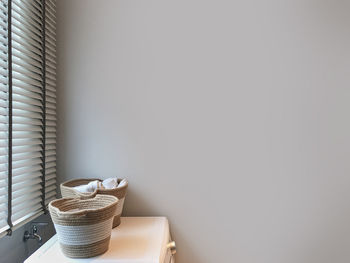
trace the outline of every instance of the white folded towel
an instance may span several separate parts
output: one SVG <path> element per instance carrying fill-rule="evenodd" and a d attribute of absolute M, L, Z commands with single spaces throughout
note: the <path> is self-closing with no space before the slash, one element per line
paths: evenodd
<path fill-rule="evenodd" d="M 82 193 L 91 193 L 95 191 L 97 189 L 111 189 L 118 188 L 124 186 L 128 183 L 126 179 L 122 179 L 122 181 L 118 184 L 117 178 L 107 178 L 109 179 L 105 179 L 103 182 L 97 181 L 99 180 L 92 181 L 85 185 L 81 185 L 74 187 L 74 189 Z"/>
<path fill-rule="evenodd" d="M 128 184 L 128 181 L 126 179 L 122 179 L 122 180 L 119 184 L 117 188 L 122 187 Z"/>
<path fill-rule="evenodd" d="M 87 185 L 81 185 L 74 187 L 74 189 L 80 192 L 84 193 L 88 193 L 93 192 L 97 189 L 103 189 L 103 186 L 101 182 L 97 180 L 89 182 Z"/>
<path fill-rule="evenodd" d="M 117 187 L 118 185 L 118 183 L 117 178 L 107 178 L 109 179 L 105 179 L 102 183 L 102 185 L 103 185 L 105 189 L 112 189 Z"/>

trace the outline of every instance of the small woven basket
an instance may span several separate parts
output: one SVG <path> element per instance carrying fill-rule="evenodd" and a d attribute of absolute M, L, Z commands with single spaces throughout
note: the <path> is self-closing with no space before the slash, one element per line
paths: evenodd
<path fill-rule="evenodd" d="M 116 197 L 108 195 L 96 195 L 95 197 L 83 198 L 65 198 L 54 200 L 49 203 L 49 211 L 54 224 L 62 251 L 67 257 L 74 258 L 87 258 L 96 256 L 102 254 L 108 250 L 114 214 L 117 207 L 118 200 Z"/>
<path fill-rule="evenodd" d="M 119 200 L 113 222 L 113 228 L 120 225 L 120 219 L 123 209 L 124 202 L 127 190 L 128 184 L 118 188 L 112 189 L 98 189 L 93 193 L 82 193 L 74 189 L 74 187 L 81 185 L 87 184 L 92 181 L 98 180 L 102 182 L 102 180 L 98 179 L 73 179 L 75 180 L 66 181 L 60 185 L 61 193 L 63 198 L 68 198 L 85 197 L 87 198 L 92 197 L 97 194 L 111 195 L 117 197 Z M 117 179 L 118 185 L 123 179 Z"/>

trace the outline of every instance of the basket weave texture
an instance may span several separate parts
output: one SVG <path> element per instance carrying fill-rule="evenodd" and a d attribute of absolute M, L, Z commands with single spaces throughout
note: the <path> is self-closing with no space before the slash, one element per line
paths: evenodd
<path fill-rule="evenodd" d="M 121 222 L 120 219 L 123 209 L 124 202 L 125 198 L 127 192 L 128 184 L 118 188 L 110 189 L 98 189 L 92 193 L 82 193 L 74 189 L 74 187 L 81 185 L 87 184 L 92 181 L 98 180 L 102 182 L 102 180 L 98 179 L 76 179 L 68 181 L 61 184 L 60 187 L 61 193 L 63 198 L 68 198 L 85 197 L 87 198 L 95 196 L 97 194 L 111 195 L 117 197 L 119 200 L 117 207 L 115 216 L 113 222 L 113 228 L 118 226 Z M 118 185 L 123 179 L 117 179 Z"/>
<path fill-rule="evenodd" d="M 87 258 L 96 256 L 102 254 L 108 250 L 112 226 L 114 214 L 117 208 L 118 198 L 108 195 L 96 195 L 95 197 L 67 198 L 63 198 L 52 201 L 49 204 L 49 211 L 54 224 L 62 251 L 67 257 L 74 258 Z"/>

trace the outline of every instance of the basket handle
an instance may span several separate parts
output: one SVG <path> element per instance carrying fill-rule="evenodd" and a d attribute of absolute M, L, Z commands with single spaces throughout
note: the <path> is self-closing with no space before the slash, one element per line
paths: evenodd
<path fill-rule="evenodd" d="M 89 211 L 83 210 L 76 213 L 73 213 L 75 217 L 79 218 L 82 217 L 86 216 L 88 212 Z M 63 212 L 57 209 L 56 208 L 56 213 L 59 218 L 61 218 L 67 216 L 67 212 Z"/>
<path fill-rule="evenodd" d="M 95 191 L 90 194 L 88 194 L 80 195 L 78 199 L 83 200 L 95 198 L 97 194 L 97 188 Z M 78 217 L 82 217 L 86 216 L 90 211 L 91 213 L 91 209 L 86 209 L 78 212 L 71 212 L 71 215 L 74 214 L 74 216 Z M 67 215 L 67 211 L 62 211 L 56 207 L 51 207 L 56 210 L 55 211 L 58 217 L 63 217 Z"/>
<path fill-rule="evenodd" d="M 82 200 L 94 198 L 97 194 L 97 188 L 94 192 L 87 194 L 79 193 L 79 198 Z"/>

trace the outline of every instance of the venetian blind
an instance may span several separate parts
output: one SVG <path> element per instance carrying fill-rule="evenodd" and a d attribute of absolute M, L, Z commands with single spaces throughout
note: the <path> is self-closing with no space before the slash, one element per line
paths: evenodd
<path fill-rule="evenodd" d="M 2 30 L 0 31 L 2 52 L 1 92 L 2 96 L 1 114 L 1 154 L 0 198 L 1 206 L 0 213 L 4 212 L 5 223 L 1 224 L 2 214 L 0 214 L 0 227 L 7 229 L 23 223 L 45 211 L 49 201 L 56 197 L 56 188 L 55 170 L 56 162 L 56 114 L 55 41 L 55 2 L 51 0 L 1 0 Z"/>
<path fill-rule="evenodd" d="M 9 120 L 9 112 L 8 108 L 9 104 L 8 69 L 8 14 L 7 1 L 1 1 L 0 6 L 0 115 L 0 183 L 0 232 L 3 232 L 8 229 L 7 219 L 8 197 L 8 146 L 9 142 L 8 138 L 9 126 L 8 124 Z"/>

